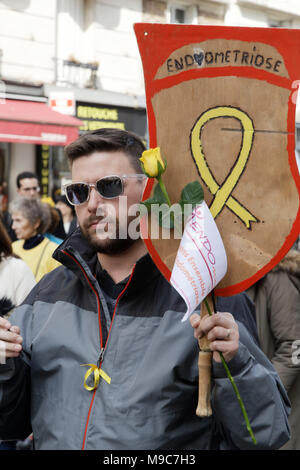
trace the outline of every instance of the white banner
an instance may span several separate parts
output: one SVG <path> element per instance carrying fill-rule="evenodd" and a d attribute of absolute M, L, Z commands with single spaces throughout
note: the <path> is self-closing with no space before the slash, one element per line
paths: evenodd
<path fill-rule="evenodd" d="M 173 286 L 183 298 L 187 306 L 187 310 L 182 321 L 186 320 L 200 304 L 205 297 L 209 294 L 225 275 L 227 270 L 227 259 L 225 249 L 219 232 L 215 222 L 206 203 L 204 201 L 195 208 L 192 214 L 187 221 L 174 265 L 172 272 L 170 281 Z"/>

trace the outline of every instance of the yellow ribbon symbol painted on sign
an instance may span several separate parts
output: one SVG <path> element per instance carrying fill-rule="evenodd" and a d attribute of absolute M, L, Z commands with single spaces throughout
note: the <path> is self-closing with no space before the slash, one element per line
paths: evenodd
<path fill-rule="evenodd" d="M 190 144 L 191 142 L 191 151 L 201 177 L 207 186 L 211 193 L 215 196 L 211 205 L 210 210 L 214 218 L 220 213 L 225 205 L 238 216 L 248 229 L 251 229 L 251 222 L 258 222 L 258 219 L 254 216 L 239 202 L 234 198 L 231 194 L 238 182 L 241 175 L 245 169 L 250 153 L 254 136 L 254 129 L 252 121 L 246 113 L 235 107 L 223 106 L 219 106 L 210 109 L 205 112 L 199 117 L 191 131 Z M 201 136 L 201 132 L 204 125 L 209 121 L 219 117 L 231 117 L 240 121 L 242 128 L 242 143 L 240 153 L 234 166 L 222 185 L 219 185 L 215 179 L 206 161 L 202 147 Z"/>
<path fill-rule="evenodd" d="M 95 390 L 98 386 L 99 385 L 100 377 L 102 377 L 109 385 L 111 382 L 111 378 L 100 368 L 97 365 L 93 364 L 83 364 L 80 366 L 90 366 L 90 367 L 87 371 L 84 378 L 84 388 L 89 391 Z M 87 381 L 88 377 L 93 373 L 94 375 L 94 383 L 92 387 L 91 386 L 87 385 Z"/>

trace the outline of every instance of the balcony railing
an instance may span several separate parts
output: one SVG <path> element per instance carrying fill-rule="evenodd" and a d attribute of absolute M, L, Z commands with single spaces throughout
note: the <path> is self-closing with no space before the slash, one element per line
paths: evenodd
<path fill-rule="evenodd" d="M 76 60 L 56 59 L 56 84 L 60 86 L 76 86 L 80 88 L 88 88 L 97 89 L 97 73 L 99 65 L 98 62 L 83 63 Z"/>

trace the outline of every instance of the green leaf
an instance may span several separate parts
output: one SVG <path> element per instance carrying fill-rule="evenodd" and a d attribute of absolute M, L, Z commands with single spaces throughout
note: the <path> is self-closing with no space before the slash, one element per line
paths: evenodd
<path fill-rule="evenodd" d="M 166 203 L 166 200 L 164 195 L 158 183 L 155 187 L 153 197 L 152 197 L 140 202 L 143 204 L 147 207 L 148 211 L 152 210 L 151 209 L 151 205 L 153 204 L 157 204 L 160 205 Z"/>
<path fill-rule="evenodd" d="M 167 203 L 167 201 L 165 196 L 159 184 L 158 183 L 155 187 L 154 192 L 154 198 L 156 199 L 156 203 L 158 204 L 162 204 Z"/>
<path fill-rule="evenodd" d="M 170 209 L 166 204 L 164 211 L 159 213 L 159 222 L 160 226 L 161 226 L 168 229 L 173 229 L 174 227 L 174 215 L 171 211 L 170 213 Z"/>
<path fill-rule="evenodd" d="M 179 202 L 181 206 L 183 215 L 184 225 L 188 218 L 192 213 L 192 212 L 197 205 L 201 204 L 204 198 L 203 190 L 201 185 L 198 181 L 194 181 L 194 182 L 187 184 L 181 193 L 181 198 Z"/>
<path fill-rule="evenodd" d="M 152 205 L 157 205 L 161 208 L 158 214 L 158 221 L 160 226 L 169 229 L 176 229 L 178 226 L 181 232 L 184 223 L 184 219 L 191 214 L 183 214 L 184 209 L 188 209 L 184 205 L 190 205 L 192 209 L 203 201 L 203 191 L 199 182 L 195 181 L 195 182 L 188 184 L 183 190 L 181 194 L 181 199 L 179 203 L 183 211 L 179 214 L 170 210 L 165 196 L 159 184 L 155 185 L 153 197 L 141 202 L 146 206 L 149 213 L 150 213 Z"/>
<path fill-rule="evenodd" d="M 203 189 L 199 181 L 194 181 L 194 182 L 187 184 L 184 188 L 181 193 L 181 199 L 179 203 L 180 203 L 182 207 L 184 204 L 191 204 L 194 206 L 193 207 L 202 202 L 204 198 L 204 194 Z"/>
<path fill-rule="evenodd" d="M 144 204 L 147 208 L 148 211 L 151 211 L 151 205 L 154 204 L 158 204 L 158 203 L 155 198 L 156 197 L 151 197 L 153 198 L 149 198 L 143 201 L 141 201 L 141 204 Z"/>
<path fill-rule="evenodd" d="M 157 184 L 154 189 L 153 197 L 147 199 L 141 202 L 141 204 L 144 204 L 147 208 L 149 214 L 151 211 L 151 206 L 153 205 L 160 206 L 155 209 L 159 209 L 158 218 L 159 225 L 165 228 L 174 228 L 174 216 L 169 207 L 167 203 L 163 192 L 159 184 Z"/>
<path fill-rule="evenodd" d="M 165 171 L 166 170 L 166 166 L 163 167 L 160 162 L 160 161 L 157 160 L 157 164 L 158 174 L 157 176 L 161 176 Z"/>

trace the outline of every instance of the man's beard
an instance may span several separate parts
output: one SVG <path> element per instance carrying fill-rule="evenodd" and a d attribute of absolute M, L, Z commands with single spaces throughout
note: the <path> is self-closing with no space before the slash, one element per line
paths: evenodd
<path fill-rule="evenodd" d="M 98 253 L 110 255 L 118 254 L 123 252 L 130 248 L 132 245 L 140 239 L 140 235 L 137 239 L 132 239 L 128 233 L 128 225 L 126 231 L 126 237 L 119 238 L 120 230 L 119 223 L 118 219 L 116 222 L 115 233 L 115 238 L 111 238 L 108 236 L 102 239 L 97 233 L 97 228 L 91 235 L 89 227 L 91 221 L 89 220 L 82 225 L 80 225 L 81 230 L 89 245 Z M 124 234 L 124 228 L 122 233 Z"/>

